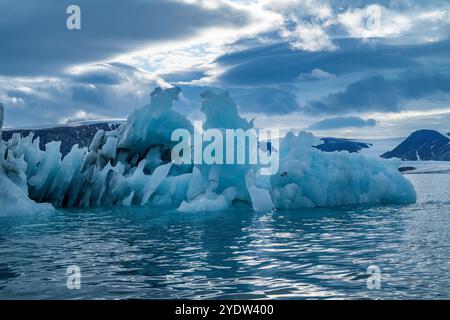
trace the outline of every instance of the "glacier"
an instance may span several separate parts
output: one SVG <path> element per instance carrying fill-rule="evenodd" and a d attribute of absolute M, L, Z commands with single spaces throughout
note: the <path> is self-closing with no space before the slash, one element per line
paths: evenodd
<path fill-rule="evenodd" d="M 215 211 L 228 209 L 238 204 L 246 203 L 258 212 L 266 212 L 278 209 L 291 209 L 353 205 L 400 204 L 415 202 L 416 196 L 413 186 L 398 170 L 398 160 L 389 160 L 344 152 L 326 153 L 313 147 L 321 142 L 311 134 L 304 132 L 297 134 L 290 132 L 282 139 L 277 150 L 279 158 L 279 173 L 269 176 L 260 174 L 258 165 L 240 164 L 175 164 L 171 158 L 171 151 L 176 143 L 170 139 L 174 129 L 196 130 L 188 119 L 173 109 L 174 102 L 178 100 L 181 90 L 177 87 L 163 89 L 157 87 L 151 94 L 151 102 L 130 114 L 125 124 L 111 131 L 98 130 L 89 147 L 81 148 L 75 145 L 64 158 L 60 152 L 61 142 L 48 142 L 42 151 L 39 146 L 39 139 L 31 135 L 23 137 L 16 133 L 9 141 L 0 141 L 0 205 L 3 214 L 22 212 L 37 212 L 55 207 L 132 206 L 176 207 L 181 212 Z M 253 121 L 248 121 L 240 116 L 236 105 L 227 92 L 217 94 L 208 90 L 202 94 L 201 110 L 206 118 L 202 128 L 235 129 L 248 129 L 254 127 Z M 4 106 L 0 104 L 0 125 L 3 121 Z"/>

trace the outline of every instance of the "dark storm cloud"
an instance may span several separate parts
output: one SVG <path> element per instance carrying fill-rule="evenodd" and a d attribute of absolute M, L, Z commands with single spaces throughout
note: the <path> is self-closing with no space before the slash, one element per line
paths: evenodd
<path fill-rule="evenodd" d="M 78 75 L 73 76 L 73 81 L 83 83 L 96 84 L 113 85 L 118 84 L 123 81 L 123 77 L 118 73 L 111 70 L 102 69 L 98 70 L 89 71 Z"/>
<path fill-rule="evenodd" d="M 434 72 L 411 72 L 402 74 L 402 76 L 394 79 L 388 79 L 379 75 L 367 77 L 351 84 L 343 91 L 331 94 L 322 99 L 308 102 L 303 108 L 304 112 L 310 114 L 336 114 L 344 112 L 360 112 L 371 111 L 392 112 L 399 111 L 404 103 L 412 100 L 429 97 L 434 94 L 443 93 L 450 93 L 450 76 L 445 74 Z"/>
<path fill-rule="evenodd" d="M 102 92 L 98 90 L 94 87 L 86 85 L 77 85 L 72 88 L 72 99 L 74 102 L 78 102 L 86 104 L 97 105 L 102 105 L 104 102 L 104 98 Z"/>
<path fill-rule="evenodd" d="M 66 8 L 74 1 L 62 0 L 58 1 L 46 0 L 35 1 L 29 0 L 18 1 L 4 0 L 0 2 L 0 38 L 1 42 L 0 59 L 0 75 L 46 75 L 53 74 L 68 66 L 106 58 L 121 53 L 127 52 L 158 41 L 173 40 L 195 35 L 198 31 L 211 26 L 240 26 L 246 24 L 248 20 L 247 15 L 228 6 L 221 5 L 214 9 L 207 9 L 198 5 L 172 0 L 155 0 L 151 1 L 135 0 L 126 1 L 116 0 L 79 0 L 75 3 L 81 7 L 81 30 L 67 30 L 66 25 Z"/>
<path fill-rule="evenodd" d="M 280 43 L 257 47 L 224 55 L 218 58 L 217 62 L 228 69 L 219 78 L 224 84 L 233 85 L 262 85 L 295 82 L 299 74 L 306 74 L 317 68 L 321 69 L 339 76 L 356 72 L 361 73 L 382 70 L 389 70 L 404 69 L 429 65 L 436 61 L 441 61 L 447 57 L 450 51 L 450 40 L 435 43 L 415 45 L 385 45 L 381 44 L 374 46 L 356 39 L 346 39 L 335 42 L 340 46 L 338 50 L 332 51 L 309 52 L 294 50 L 287 43 Z"/>
<path fill-rule="evenodd" d="M 373 119 L 369 119 L 365 120 L 361 118 L 357 117 L 335 117 L 333 118 L 328 118 L 317 122 L 313 124 L 308 128 L 311 130 L 326 130 L 346 128 L 357 127 L 372 127 L 376 126 L 376 121 Z"/>
<path fill-rule="evenodd" d="M 254 89 L 244 93 L 235 95 L 232 92 L 232 97 L 238 105 L 241 112 L 259 113 L 269 115 L 276 115 L 289 114 L 298 110 L 299 106 L 296 95 L 288 91 L 272 88 L 260 88 L 258 89 Z"/>
<path fill-rule="evenodd" d="M 166 74 L 164 74 L 158 75 L 163 79 L 168 82 L 188 82 L 194 80 L 198 80 L 205 76 L 205 72 L 200 70 L 193 70 L 191 71 L 183 71 Z"/>

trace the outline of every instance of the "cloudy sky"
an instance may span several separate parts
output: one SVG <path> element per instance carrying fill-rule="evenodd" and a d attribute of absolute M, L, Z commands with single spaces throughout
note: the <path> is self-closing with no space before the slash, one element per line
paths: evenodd
<path fill-rule="evenodd" d="M 101 119 L 123 119 L 134 109 L 147 103 L 151 91 L 157 86 L 179 85 L 183 94 L 175 109 L 193 119 L 200 119 L 200 93 L 209 88 L 215 91 L 228 90 L 245 117 L 254 118 L 257 126 L 312 131 L 318 135 L 365 138 L 402 137 L 417 129 L 428 128 L 450 133 L 450 3 L 446 0 L 399 0 L 395 1 L 335 0 L 115 0 L 0 0 L 0 100 L 5 106 L 5 126 L 21 127 Z M 69 30 L 66 26 L 67 8 L 72 3 L 81 8 L 81 30 Z"/>

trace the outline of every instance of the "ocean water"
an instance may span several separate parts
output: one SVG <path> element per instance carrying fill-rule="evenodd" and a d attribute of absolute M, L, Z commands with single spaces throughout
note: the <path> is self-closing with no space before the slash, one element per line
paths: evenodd
<path fill-rule="evenodd" d="M 209 299 L 312 299 L 390 298 L 450 299 L 450 174 L 419 174 L 406 176 L 415 184 L 418 195 L 417 203 L 409 205 L 282 211 L 265 214 L 257 214 L 246 208 L 214 213 L 181 214 L 171 209 L 133 208 L 111 208 L 80 210 L 62 210 L 30 216 L 0 217 L 0 299 L 128 299 L 133 298 L 160 299 L 164 298 Z M 81 272 L 81 289 L 68 289 L 66 270 L 71 265 L 77 265 Z M 380 271 L 380 289 L 368 289 L 368 266 L 377 266 Z"/>

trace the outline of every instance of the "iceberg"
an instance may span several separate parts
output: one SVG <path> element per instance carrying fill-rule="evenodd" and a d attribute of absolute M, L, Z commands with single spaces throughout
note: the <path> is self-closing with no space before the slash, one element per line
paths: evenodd
<path fill-rule="evenodd" d="M 304 132 L 297 134 L 289 133 L 282 139 L 278 148 L 270 148 L 259 140 L 260 147 L 266 152 L 275 153 L 279 158 L 279 171 L 272 175 L 261 175 L 259 164 L 189 163 L 174 163 L 171 153 L 176 143 L 172 138 L 172 132 L 177 129 L 184 129 L 192 133 L 197 130 L 188 119 L 173 109 L 181 90 L 176 87 L 165 89 L 157 88 L 152 92 L 150 103 L 132 113 L 125 124 L 111 131 L 99 130 L 88 148 L 79 148 L 76 144 L 64 158 L 60 151 L 60 142 L 47 143 L 44 150 L 39 149 L 39 140 L 32 135 L 22 137 L 16 134 L 7 142 L 2 141 L 0 147 L 0 205 L 15 212 L 17 207 L 25 211 L 32 211 L 39 207 L 38 203 L 51 204 L 56 207 L 127 206 L 165 206 L 176 207 L 181 212 L 218 211 L 233 207 L 237 203 L 247 203 L 254 211 L 266 212 L 278 209 L 293 209 L 350 205 L 399 204 L 414 202 L 417 198 L 413 186 L 398 170 L 398 161 L 374 158 L 345 152 L 326 153 L 312 147 L 320 142 L 311 134 Z M 237 107 L 227 92 L 216 94 L 208 90 L 202 96 L 201 110 L 205 116 L 202 130 L 213 128 L 223 132 L 228 129 L 252 129 L 255 125 L 240 116 Z M 2 120 L 3 107 L 0 107 L 0 120 Z"/>
<path fill-rule="evenodd" d="M 51 206 L 47 204 L 39 204 L 29 198 L 27 183 L 27 176 L 26 174 L 27 164 L 23 156 L 19 157 L 15 157 L 4 142 L 0 140 L 0 217 L 12 213 L 17 214 L 36 213 L 48 210 L 52 210 Z M 0 102 L 0 133 L 3 125 L 4 106 Z"/>

